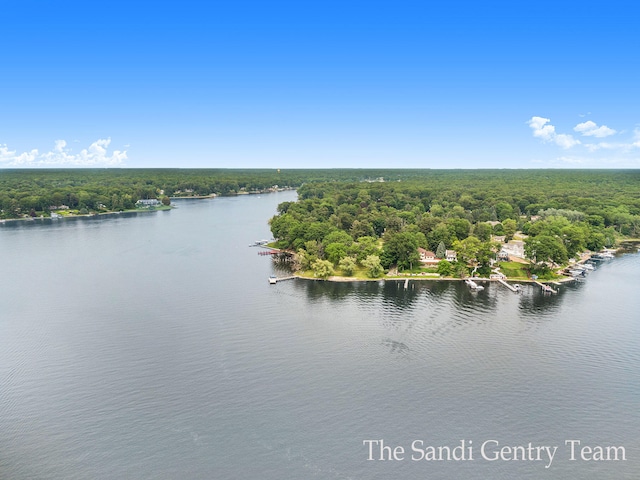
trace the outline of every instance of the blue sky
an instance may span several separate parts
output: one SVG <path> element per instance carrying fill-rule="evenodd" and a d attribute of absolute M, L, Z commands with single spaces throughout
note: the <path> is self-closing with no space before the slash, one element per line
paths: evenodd
<path fill-rule="evenodd" d="M 632 2 L 482 2 L 270 1 L 92 2 L 0 1 L 0 168 L 66 166 L 307 168 L 328 167 L 493 168 L 640 168 L 640 36 L 637 32 L 638 7 Z"/>

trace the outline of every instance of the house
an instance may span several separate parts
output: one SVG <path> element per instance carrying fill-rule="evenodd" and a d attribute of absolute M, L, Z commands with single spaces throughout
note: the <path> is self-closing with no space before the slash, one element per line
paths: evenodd
<path fill-rule="evenodd" d="M 440 259 L 436 258 L 435 253 L 431 252 L 433 251 L 428 251 L 422 248 L 418 248 L 418 252 L 420 257 L 420 262 L 427 265 L 436 265 L 439 263 Z"/>
<path fill-rule="evenodd" d="M 503 258 L 506 254 L 507 258 L 511 256 L 521 258 L 525 258 L 524 246 L 524 242 L 519 240 L 513 240 L 508 243 L 503 245 L 499 254 L 499 258 L 502 254 Z"/>
<path fill-rule="evenodd" d="M 456 262 L 457 260 L 457 253 L 453 250 L 446 250 L 445 257 L 446 260 L 450 262 Z"/>
<path fill-rule="evenodd" d="M 141 199 L 136 202 L 136 207 L 140 208 L 141 207 L 147 207 L 157 206 L 161 204 L 160 200 L 154 199 Z"/>

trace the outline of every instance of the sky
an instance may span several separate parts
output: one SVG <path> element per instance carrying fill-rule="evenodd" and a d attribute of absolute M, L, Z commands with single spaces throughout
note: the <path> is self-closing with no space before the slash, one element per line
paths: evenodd
<path fill-rule="evenodd" d="M 301 168 L 640 168 L 640 7 L 636 2 L 516 1 L 288 1 L 86 1 L 0 0 L 0 168 L 67 167 Z"/>

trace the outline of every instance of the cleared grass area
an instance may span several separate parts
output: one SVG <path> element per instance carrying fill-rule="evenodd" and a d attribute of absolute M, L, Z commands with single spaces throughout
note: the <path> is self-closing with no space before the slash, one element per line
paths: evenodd
<path fill-rule="evenodd" d="M 376 278 L 372 278 L 368 276 L 365 268 L 361 267 L 357 267 L 352 276 L 345 275 L 341 270 L 336 268 L 332 276 L 336 276 L 354 280 L 377 280 L 384 277 L 384 274 Z M 313 270 L 308 270 L 304 271 L 299 271 L 295 273 L 301 277 L 310 278 L 315 278 Z"/>
<path fill-rule="evenodd" d="M 515 262 L 501 262 L 496 265 L 500 267 L 500 271 L 504 274 L 510 279 L 527 279 L 530 277 L 528 275 L 529 265 L 524 264 Z"/>

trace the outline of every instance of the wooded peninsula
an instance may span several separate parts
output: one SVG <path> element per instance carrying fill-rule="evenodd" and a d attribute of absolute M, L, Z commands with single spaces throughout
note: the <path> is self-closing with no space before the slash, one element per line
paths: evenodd
<path fill-rule="evenodd" d="M 174 197 L 204 197 L 257 193 L 296 188 L 299 194 L 298 201 L 282 203 L 269 223 L 278 248 L 295 252 L 299 268 L 325 278 L 330 274 L 380 276 L 384 270 L 430 273 L 446 276 L 464 276 L 472 266 L 478 274 L 488 274 L 503 247 L 520 241 L 528 261 L 527 272 L 545 275 L 586 250 L 596 251 L 613 246 L 622 239 L 640 237 L 640 170 L 510 170 L 310 169 L 73 169 L 43 170 L 0 170 L 0 219 L 48 216 L 56 213 L 89 214 L 127 210 L 146 205 L 169 205 Z M 502 269 L 523 276 L 523 268 L 505 260 Z"/>

